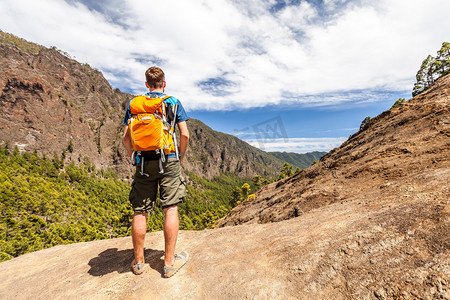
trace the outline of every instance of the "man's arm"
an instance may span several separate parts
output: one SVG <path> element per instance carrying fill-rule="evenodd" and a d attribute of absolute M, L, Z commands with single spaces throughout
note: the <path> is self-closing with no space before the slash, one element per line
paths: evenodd
<path fill-rule="evenodd" d="M 128 126 L 125 126 L 123 137 L 123 141 L 126 149 L 128 153 L 129 157 L 131 157 L 133 151 L 132 149 L 130 136 Z"/>
<path fill-rule="evenodd" d="M 176 124 L 178 125 L 180 132 L 180 138 L 179 153 L 181 154 L 180 161 L 181 162 L 182 162 L 186 153 L 188 146 L 189 136 L 189 132 L 187 126 L 186 121 L 183 121 Z"/>

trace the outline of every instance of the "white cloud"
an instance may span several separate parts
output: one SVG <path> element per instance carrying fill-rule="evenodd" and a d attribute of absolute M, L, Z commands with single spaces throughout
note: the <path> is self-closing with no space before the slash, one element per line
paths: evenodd
<path fill-rule="evenodd" d="M 347 138 L 343 137 L 339 137 L 331 138 L 328 137 L 324 138 L 306 138 L 274 139 L 262 140 L 254 139 L 246 140 L 249 144 L 262 150 L 269 152 L 273 151 L 286 152 L 304 153 L 316 151 L 323 151 L 327 152 L 331 150 L 336 147 L 340 146 Z"/>
<path fill-rule="evenodd" d="M 167 92 L 180 98 L 187 109 L 222 109 L 240 107 L 262 106 L 284 101 L 317 105 L 338 104 L 342 102 L 376 100 L 376 91 L 398 91 L 411 90 L 415 74 L 422 60 L 429 54 L 434 55 L 440 46 L 450 35 L 450 2 L 445 0 L 413 1 L 396 0 L 359 1 L 328 0 L 320 7 L 302 0 L 298 5 L 288 5 L 275 12 L 271 10 L 276 1 L 236 1 L 228 0 L 206 1 L 152 1 L 142 0 L 119 2 L 110 0 L 96 5 L 105 7 L 104 11 L 95 10 L 88 0 L 83 0 L 90 8 L 73 0 L 69 3 L 55 0 L 2 0 L 0 4 L 0 29 L 47 46 L 53 45 L 69 53 L 81 62 L 86 62 L 102 71 L 114 87 L 130 89 L 136 93 L 145 92 L 144 73 L 149 64 L 161 65 L 166 72 L 168 84 Z M 207 82 L 208 86 L 198 85 Z"/>
<path fill-rule="evenodd" d="M 289 6 L 280 11 L 277 17 L 280 23 L 291 28 L 299 30 L 303 30 L 307 29 L 310 23 L 315 18 L 317 18 L 318 14 L 317 10 L 313 6 L 307 2 L 303 1 L 297 6 Z"/>

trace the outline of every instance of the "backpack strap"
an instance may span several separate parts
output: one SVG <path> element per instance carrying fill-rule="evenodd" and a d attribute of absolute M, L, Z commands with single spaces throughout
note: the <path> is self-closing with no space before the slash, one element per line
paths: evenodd
<path fill-rule="evenodd" d="M 168 125 L 168 133 L 172 135 L 175 150 L 175 154 L 178 161 L 179 159 L 178 146 L 176 137 L 175 128 L 176 120 L 176 116 L 178 108 L 178 103 L 175 103 L 175 104 L 172 109 L 173 117 L 170 123 L 166 124 Z M 160 98 L 164 101 L 167 99 L 173 97 L 171 96 L 167 96 L 167 95 L 162 98 Z M 167 117 L 168 116 L 168 112 L 166 112 Z M 172 129 L 173 127 L 173 132 L 169 129 Z"/>
<path fill-rule="evenodd" d="M 178 107 L 178 103 L 176 103 L 174 109 L 174 117 L 171 124 L 172 128 L 174 128 L 173 132 L 171 133 L 173 137 L 173 140 L 175 148 L 175 152 L 177 160 L 179 160 L 178 146 L 176 136 L 175 130 L 176 118 L 177 111 Z"/>

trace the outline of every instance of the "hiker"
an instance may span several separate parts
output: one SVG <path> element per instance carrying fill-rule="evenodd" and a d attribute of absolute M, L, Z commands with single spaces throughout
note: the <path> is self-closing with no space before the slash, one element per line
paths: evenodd
<path fill-rule="evenodd" d="M 184 159 L 188 146 L 189 134 L 186 122 L 188 118 L 183 107 L 178 99 L 164 94 L 166 84 L 164 71 L 157 67 L 151 67 L 145 72 L 146 80 L 146 86 L 150 91 L 144 95 L 136 97 L 131 100 L 126 111 L 123 124 L 126 125 L 123 137 L 124 144 L 133 162 L 136 166 L 136 171 L 129 197 L 133 207 L 134 213 L 132 224 L 132 239 L 134 250 L 134 259 L 131 266 L 134 273 L 138 275 L 144 272 L 144 242 L 146 233 L 148 212 L 153 208 L 157 196 L 158 186 L 160 191 L 160 198 L 164 214 L 164 236 L 165 240 L 164 277 L 170 277 L 186 263 L 188 257 L 186 252 L 175 255 L 175 249 L 179 227 L 178 204 L 182 202 L 186 194 L 186 184 L 181 172 L 181 163 Z M 145 107 L 153 99 L 161 101 L 158 97 L 162 99 L 169 118 L 172 111 L 173 127 L 171 131 L 173 142 L 162 150 L 146 151 L 137 151 L 136 141 L 129 138 L 134 134 L 128 125 L 135 115 L 131 113 L 136 110 L 135 106 Z M 159 111 L 151 115 L 146 118 L 152 120 L 160 119 L 163 115 Z M 179 147 L 177 143 L 174 127 L 178 125 L 180 136 Z M 152 130 L 145 129 L 146 134 Z"/>

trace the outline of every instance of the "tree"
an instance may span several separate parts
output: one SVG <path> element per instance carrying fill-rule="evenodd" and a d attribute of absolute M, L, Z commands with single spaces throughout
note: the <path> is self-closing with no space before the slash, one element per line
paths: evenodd
<path fill-rule="evenodd" d="M 423 61 L 419 70 L 416 75 L 416 79 L 417 81 L 414 85 L 412 95 L 415 96 L 421 93 L 426 90 L 440 77 L 446 75 L 450 73 L 450 43 L 444 42 L 441 48 L 437 53 L 436 58 L 430 55 Z"/>
<path fill-rule="evenodd" d="M 250 185 L 246 183 L 245 182 L 241 188 L 242 194 L 242 200 L 246 200 L 249 194 L 250 190 Z"/>
<path fill-rule="evenodd" d="M 280 180 L 286 177 L 288 177 L 294 175 L 293 168 L 293 166 L 288 163 L 285 162 L 283 165 L 282 170 L 281 168 L 280 173 L 278 177 L 278 180 Z"/>
<path fill-rule="evenodd" d="M 242 201 L 248 200 L 247 199 L 247 198 L 250 192 L 251 188 L 249 184 L 247 183 L 245 183 L 241 186 L 243 187 L 235 187 L 232 191 L 232 198 L 230 202 L 233 207 L 240 203 Z"/>
<path fill-rule="evenodd" d="M 444 42 L 441 48 L 437 53 L 436 61 L 440 61 L 439 67 L 437 71 L 442 75 L 440 76 L 444 76 L 450 73 L 450 43 L 446 42 Z"/>
<path fill-rule="evenodd" d="M 265 178 L 260 175 L 256 175 L 252 178 L 252 182 L 258 189 L 261 186 L 266 185 L 272 182 Z"/>
<path fill-rule="evenodd" d="M 232 191 L 232 197 L 231 204 L 233 207 L 240 203 L 240 202 L 242 199 L 242 191 L 239 187 L 235 187 Z"/>
<path fill-rule="evenodd" d="M 68 146 L 67 145 L 67 150 L 71 153 L 73 153 L 74 147 L 73 149 L 73 144 L 72 140 L 70 140 Z"/>
<path fill-rule="evenodd" d="M 372 117 L 368 116 L 361 122 L 360 129 L 361 131 L 365 126 L 371 119 L 371 118 Z"/>
<path fill-rule="evenodd" d="M 392 106 L 391 108 L 395 107 L 405 102 L 406 101 L 405 98 L 399 98 Z"/>
<path fill-rule="evenodd" d="M 253 184 L 258 187 L 262 184 L 263 179 L 261 175 L 255 175 L 252 179 Z"/>

